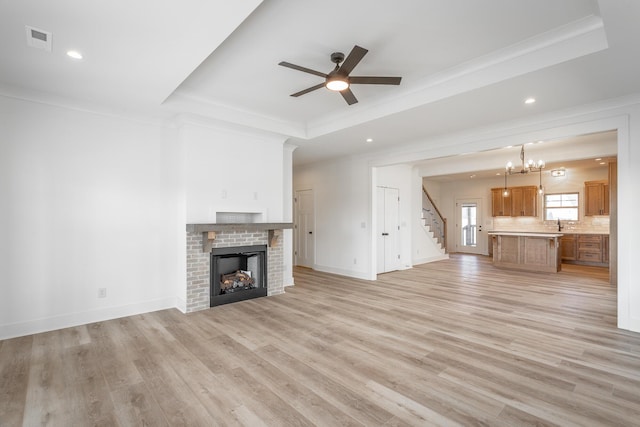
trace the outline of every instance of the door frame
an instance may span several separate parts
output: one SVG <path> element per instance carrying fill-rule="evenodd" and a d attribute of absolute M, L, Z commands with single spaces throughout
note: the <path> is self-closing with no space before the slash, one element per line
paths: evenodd
<path fill-rule="evenodd" d="M 303 267 L 314 268 L 315 264 L 316 250 L 316 236 L 315 232 L 316 226 L 315 192 L 313 188 L 307 188 L 305 189 L 295 190 L 293 199 L 294 215 L 293 238 L 293 261 L 294 265 Z M 300 235 L 299 222 L 300 207 L 299 205 L 300 193 L 309 191 L 313 200 L 312 226 L 313 238 L 313 248 L 312 259 L 308 260 L 310 265 L 299 263 L 299 253 L 300 249 L 299 244 Z"/>
<path fill-rule="evenodd" d="M 462 198 L 456 198 L 454 210 L 455 214 L 455 252 L 464 253 L 487 255 L 488 251 L 486 236 L 486 232 L 483 231 L 484 211 L 483 205 L 484 199 L 480 197 L 464 197 Z M 476 203 L 476 220 L 478 228 L 476 238 L 476 244 L 475 248 L 461 245 L 461 213 L 460 206 L 465 203 Z"/>
<path fill-rule="evenodd" d="M 399 270 L 401 266 L 399 257 L 401 250 L 400 219 L 400 188 L 383 186 L 378 185 L 376 188 L 377 197 L 376 202 L 377 219 L 375 228 L 376 234 L 376 261 L 375 268 L 376 274 Z M 385 226 L 386 218 L 386 214 L 381 218 L 379 214 L 381 206 L 383 211 L 386 212 L 389 206 L 386 197 L 387 190 L 392 190 L 396 195 L 393 208 L 396 212 L 395 218 L 397 224 L 390 226 L 393 227 L 395 247 L 394 250 L 395 254 L 391 260 L 386 259 L 388 250 L 386 244 L 387 238 L 384 239 L 385 244 L 381 245 L 383 238 L 380 234 L 383 228 L 387 231 Z M 379 192 L 382 190 L 383 194 L 383 200 L 380 200 Z M 380 256 L 382 252 L 382 267 Z M 380 205 L 381 201 L 384 205 Z"/>

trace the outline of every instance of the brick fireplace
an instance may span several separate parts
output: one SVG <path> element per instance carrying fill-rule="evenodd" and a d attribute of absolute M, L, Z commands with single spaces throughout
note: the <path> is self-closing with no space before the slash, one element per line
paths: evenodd
<path fill-rule="evenodd" d="M 284 293 L 283 272 L 283 261 L 282 230 L 292 228 L 292 223 L 247 223 L 245 224 L 188 224 L 186 236 L 187 242 L 187 280 L 186 313 L 207 309 L 211 307 L 210 278 L 210 260 L 212 249 L 263 245 L 267 245 L 267 297 Z"/>

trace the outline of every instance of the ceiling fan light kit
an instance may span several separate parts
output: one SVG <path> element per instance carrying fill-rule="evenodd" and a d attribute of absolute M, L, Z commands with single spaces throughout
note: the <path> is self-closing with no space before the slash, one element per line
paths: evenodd
<path fill-rule="evenodd" d="M 345 79 L 341 77 L 330 77 L 332 78 L 327 78 L 325 85 L 326 88 L 332 91 L 341 91 L 346 89 L 350 87 L 349 82 Z"/>
<path fill-rule="evenodd" d="M 362 59 L 368 51 L 368 50 L 356 45 L 345 59 L 345 54 L 338 52 L 331 53 L 331 61 L 336 64 L 333 70 L 327 74 L 283 61 L 279 63 L 279 65 L 325 78 L 325 82 L 292 94 L 291 97 L 297 97 L 318 89 L 324 87 L 332 91 L 336 91 L 340 93 L 348 104 L 351 105 L 358 102 L 350 87 L 353 84 L 372 84 L 399 85 L 402 77 L 349 76 L 349 75 Z"/>

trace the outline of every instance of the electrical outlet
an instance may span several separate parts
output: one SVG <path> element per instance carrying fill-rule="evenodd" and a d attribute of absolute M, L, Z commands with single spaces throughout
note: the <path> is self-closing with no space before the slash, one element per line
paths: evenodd
<path fill-rule="evenodd" d="M 357 258 L 353 258 L 355 259 L 353 261 L 354 265 L 357 264 Z"/>
<path fill-rule="evenodd" d="M 106 298 L 107 294 L 107 289 L 105 288 L 99 288 L 98 291 L 98 298 Z"/>

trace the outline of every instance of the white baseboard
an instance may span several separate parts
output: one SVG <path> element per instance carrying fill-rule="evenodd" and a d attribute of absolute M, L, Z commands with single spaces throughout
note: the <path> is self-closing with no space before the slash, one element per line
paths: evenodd
<path fill-rule="evenodd" d="M 358 272 L 350 270 L 334 268 L 315 264 L 313 269 L 319 271 L 329 273 L 355 278 L 366 280 L 370 280 L 369 275 L 365 272 Z"/>
<path fill-rule="evenodd" d="M 628 330 L 634 332 L 640 332 L 640 319 L 634 318 L 621 318 L 619 315 L 618 320 L 617 328 Z"/>
<path fill-rule="evenodd" d="M 444 260 L 449 259 L 449 255 L 447 254 L 442 254 L 440 255 L 436 255 L 429 257 L 422 258 L 418 258 L 413 260 L 413 265 L 415 266 L 416 265 L 428 263 L 436 261 Z"/>
<path fill-rule="evenodd" d="M 187 312 L 187 306 L 186 301 L 179 297 L 176 297 L 176 308 L 182 312 L 184 314 L 188 313 Z"/>
<path fill-rule="evenodd" d="M 175 297 L 170 297 L 161 299 L 148 301 L 139 303 L 116 307 L 112 307 L 84 312 L 72 313 L 29 321 L 10 324 L 0 326 L 0 340 L 12 338 L 87 324 L 102 321 L 172 308 L 176 308 L 178 304 Z"/>

